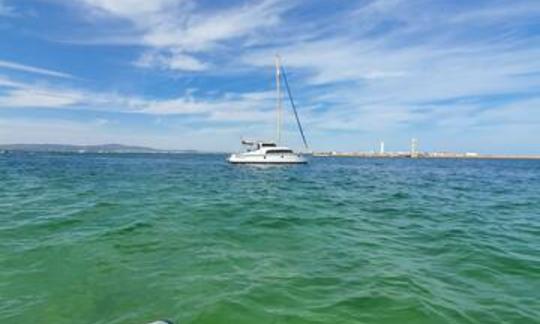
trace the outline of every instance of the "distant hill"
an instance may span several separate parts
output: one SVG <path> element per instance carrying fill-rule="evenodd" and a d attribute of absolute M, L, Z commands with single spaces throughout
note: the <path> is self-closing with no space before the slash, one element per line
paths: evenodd
<path fill-rule="evenodd" d="M 70 153 L 68 152 L 77 153 L 196 153 L 196 151 L 190 150 L 163 150 L 139 146 L 130 146 L 118 144 L 92 145 L 74 145 L 52 144 L 8 144 L 4 145 L 0 145 L 0 150 L 7 151 L 17 151 L 40 152 L 61 152 Z"/>

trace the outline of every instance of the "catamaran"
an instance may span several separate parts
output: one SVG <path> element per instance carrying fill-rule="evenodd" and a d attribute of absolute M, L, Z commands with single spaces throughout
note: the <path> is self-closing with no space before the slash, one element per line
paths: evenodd
<path fill-rule="evenodd" d="M 276 77 L 277 112 L 276 131 L 276 141 L 248 141 L 242 140 L 242 144 L 248 146 L 246 152 L 231 154 L 227 161 L 234 164 L 303 164 L 308 162 L 305 157 L 286 146 L 281 145 L 281 132 L 283 115 L 281 81 L 285 84 L 287 90 L 287 94 L 291 104 L 294 114 L 305 148 L 309 149 L 291 92 L 285 71 L 281 63 L 281 58 L 277 54 L 275 59 Z"/>

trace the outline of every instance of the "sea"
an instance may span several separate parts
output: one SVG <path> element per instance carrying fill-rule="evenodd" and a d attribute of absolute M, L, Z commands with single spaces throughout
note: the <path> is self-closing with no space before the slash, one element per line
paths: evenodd
<path fill-rule="evenodd" d="M 12 152 L 0 155 L 0 323 L 145 323 L 164 318 L 179 323 L 540 323 L 540 161 L 515 160 L 311 158 L 308 165 L 260 167 L 228 165 L 222 154 L 76 154 Z"/>

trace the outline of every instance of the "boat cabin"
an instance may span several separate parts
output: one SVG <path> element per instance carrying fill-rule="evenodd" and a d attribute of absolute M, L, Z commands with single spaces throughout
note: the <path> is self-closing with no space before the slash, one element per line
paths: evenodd
<path fill-rule="evenodd" d="M 294 154 L 293 150 L 292 150 L 287 147 L 283 147 L 277 146 L 277 144 L 273 142 L 264 142 L 260 141 L 258 142 L 246 141 L 242 141 L 242 144 L 251 146 L 250 147 L 247 152 L 256 152 L 262 154 Z"/>

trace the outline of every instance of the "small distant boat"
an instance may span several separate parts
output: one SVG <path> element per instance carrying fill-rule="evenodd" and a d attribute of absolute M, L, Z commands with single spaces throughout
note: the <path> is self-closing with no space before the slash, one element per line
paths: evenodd
<path fill-rule="evenodd" d="M 292 96 L 286 75 L 279 56 L 276 55 L 275 63 L 276 69 L 277 114 L 276 141 L 248 141 L 242 140 L 242 144 L 248 146 L 247 152 L 231 154 L 227 160 L 231 163 L 236 164 L 303 164 L 307 163 L 307 159 L 299 153 L 295 153 L 292 149 L 286 146 L 280 145 L 281 138 L 282 116 L 282 98 L 281 85 L 282 77 L 287 89 L 287 92 L 294 114 L 305 148 L 308 149 L 307 143 L 299 117 Z"/>

